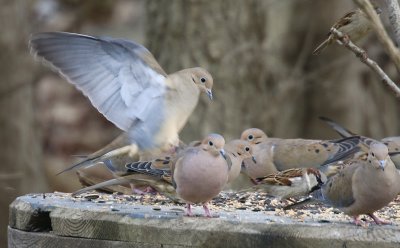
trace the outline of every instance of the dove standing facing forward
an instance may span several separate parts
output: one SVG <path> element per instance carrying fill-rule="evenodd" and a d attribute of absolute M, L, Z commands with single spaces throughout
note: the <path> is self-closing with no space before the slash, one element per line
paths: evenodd
<path fill-rule="evenodd" d="M 187 202 L 187 215 L 192 217 L 191 204 L 195 204 L 202 203 L 207 217 L 212 217 L 206 204 L 212 199 L 218 195 L 228 181 L 229 168 L 224 150 L 225 140 L 221 135 L 215 134 L 210 134 L 198 145 L 190 147 L 178 153 L 177 157 L 172 161 L 168 161 L 172 169 L 157 169 L 152 166 L 152 162 L 139 162 L 126 164 L 127 170 L 157 176 L 175 187 L 177 195 L 182 199 Z"/>
<path fill-rule="evenodd" d="M 372 28 L 371 23 L 365 13 L 361 9 L 357 9 L 346 14 L 335 23 L 332 27 L 338 30 L 349 37 L 352 42 L 356 42 L 364 37 Z M 319 55 L 323 49 L 335 42 L 335 36 L 329 32 L 328 34 L 328 38 L 323 42 L 313 51 L 313 55 Z M 377 13 L 380 14 L 381 12 L 380 8 L 375 8 Z"/>
<path fill-rule="evenodd" d="M 370 149 L 368 153 L 368 157 L 366 161 L 358 160 L 347 165 L 337 174 L 329 179 L 325 185 L 319 190 L 314 192 L 313 197 L 334 207 L 341 209 L 344 213 L 353 217 L 356 225 L 362 225 L 358 215 L 367 214 L 374 220 L 376 224 L 387 224 L 387 222 L 380 219 L 374 215 L 374 212 L 382 208 L 395 199 L 399 192 L 400 180 L 400 176 L 389 156 L 387 148 L 383 143 L 375 142 L 370 145 Z"/>
<path fill-rule="evenodd" d="M 212 99 L 213 78 L 205 69 L 199 67 L 186 69 L 167 75 L 152 55 L 145 47 L 130 41 L 105 37 L 95 37 L 78 34 L 58 32 L 48 32 L 33 34 L 30 41 L 30 47 L 33 54 L 43 59 L 51 65 L 63 76 L 85 94 L 94 106 L 109 120 L 119 128 L 126 132 L 131 145 L 111 152 L 108 156 L 114 156 L 120 153 L 136 154 L 140 150 L 147 150 L 158 148 L 166 150 L 179 144 L 178 134 L 185 124 L 197 104 L 200 92 L 204 92 Z"/>

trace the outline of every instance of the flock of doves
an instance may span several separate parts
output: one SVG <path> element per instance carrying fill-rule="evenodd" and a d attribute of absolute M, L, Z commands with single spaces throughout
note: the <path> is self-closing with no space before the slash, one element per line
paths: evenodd
<path fill-rule="evenodd" d="M 147 49 L 141 45 L 127 40 L 60 32 L 33 33 L 30 42 L 31 53 L 59 72 L 64 78 L 77 87 L 106 118 L 124 132 L 104 148 L 88 156 L 81 162 L 63 171 L 92 166 L 100 162 L 104 163 L 116 178 L 76 191 L 73 195 L 108 185 L 130 184 L 133 192 L 140 193 L 156 191 L 174 200 L 187 202 L 186 215 L 193 216 L 191 204 L 202 204 L 207 217 L 212 217 L 206 204 L 222 191 L 262 191 L 271 196 L 292 201 L 297 197 L 307 196 L 314 201 L 318 201 L 339 209 L 353 218 L 356 225 L 364 225 L 359 216 L 363 214 L 369 215 L 377 225 L 390 223 L 378 218 L 374 213 L 396 198 L 400 191 L 400 174 L 396 167 L 400 169 L 400 137 L 390 137 L 379 141 L 366 137 L 358 136 L 331 120 L 324 118 L 343 138 L 336 140 L 284 139 L 268 137 L 262 130 L 255 128 L 244 130 L 239 139 L 226 142 L 220 134 L 209 134 L 201 140 L 185 144 L 180 140 L 178 135 L 196 106 L 201 93 L 205 93 L 212 101 L 213 78 L 207 70 L 199 67 L 186 69 L 170 74 L 166 73 Z M 357 41 L 367 34 L 372 27 L 364 13 L 359 9 L 345 15 L 333 27 L 344 33 L 351 41 Z M 330 33 L 328 37 L 313 53 L 319 54 L 323 49 L 336 41 Z"/>

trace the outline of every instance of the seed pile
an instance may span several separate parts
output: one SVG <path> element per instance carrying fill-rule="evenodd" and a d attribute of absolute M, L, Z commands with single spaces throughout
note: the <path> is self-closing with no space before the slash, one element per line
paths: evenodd
<path fill-rule="evenodd" d="M 329 222 L 351 222 L 351 218 L 335 208 L 328 207 L 318 203 L 313 203 L 299 206 L 297 208 L 285 210 L 284 207 L 292 203 L 288 201 L 281 201 L 270 197 L 263 193 L 255 192 L 253 193 L 222 193 L 209 204 L 210 210 L 217 213 L 221 211 L 230 212 L 234 212 L 239 215 L 243 211 L 249 211 L 265 213 L 267 215 L 285 217 L 297 222 L 318 222 L 322 223 Z M 178 211 L 184 211 L 185 204 L 179 203 L 175 203 L 162 195 L 158 194 L 134 195 L 125 195 L 116 193 L 112 194 L 101 193 L 93 191 L 77 196 L 73 201 L 91 201 L 97 203 L 103 203 L 107 205 L 111 205 L 115 203 L 134 205 L 140 204 L 153 206 L 153 210 L 159 211 L 164 206 L 173 207 Z M 398 198 L 392 202 L 386 207 L 376 212 L 378 216 L 384 219 L 389 220 L 395 225 L 400 224 L 400 195 Z M 55 196 L 62 197 L 70 197 L 71 194 L 56 192 Z M 371 223 L 369 217 L 363 216 L 363 220 L 367 221 Z"/>

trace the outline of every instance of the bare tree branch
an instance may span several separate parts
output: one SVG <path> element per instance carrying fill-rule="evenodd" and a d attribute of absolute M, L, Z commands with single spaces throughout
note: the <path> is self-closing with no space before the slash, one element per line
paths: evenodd
<path fill-rule="evenodd" d="M 332 27 L 331 32 L 339 42 L 354 53 L 356 54 L 356 56 L 360 58 L 361 62 L 362 62 L 372 69 L 381 79 L 386 85 L 388 85 L 391 90 L 395 93 L 396 97 L 400 98 L 400 89 L 389 77 L 376 62 L 369 58 L 368 57 L 366 52 L 357 46 L 350 40 L 341 32 L 334 28 L 333 29 Z"/>
<path fill-rule="evenodd" d="M 390 23 L 394 33 L 397 45 L 400 45 L 400 7 L 398 1 L 399 0 L 385 0 L 386 5 L 388 10 L 389 18 Z"/>
<path fill-rule="evenodd" d="M 388 35 L 381 21 L 374 8 L 369 0 L 353 0 L 366 14 L 371 21 L 373 25 L 372 25 L 376 33 L 378 38 L 383 45 L 384 48 L 394 63 L 398 71 L 400 72 L 400 52 L 394 44 L 390 37 Z"/>

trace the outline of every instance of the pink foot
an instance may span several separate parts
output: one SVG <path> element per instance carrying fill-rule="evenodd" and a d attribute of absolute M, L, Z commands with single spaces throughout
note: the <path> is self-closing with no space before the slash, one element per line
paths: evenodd
<path fill-rule="evenodd" d="M 342 44 L 346 44 L 347 45 L 349 43 L 350 39 L 348 35 L 346 34 L 344 34 L 342 39 L 340 40 L 344 43 Z"/>
<path fill-rule="evenodd" d="M 134 188 L 136 187 L 132 184 L 130 184 L 131 189 L 133 194 L 144 195 L 145 193 L 145 192 L 137 188 Z"/>
<path fill-rule="evenodd" d="M 389 221 L 387 221 L 379 218 L 375 215 L 372 213 L 370 214 L 368 214 L 374 221 L 377 225 L 384 225 L 393 224 Z"/>
<path fill-rule="evenodd" d="M 186 212 L 185 215 L 191 217 L 193 217 L 194 216 L 191 209 L 191 204 L 187 204 L 186 208 Z"/>
<path fill-rule="evenodd" d="M 147 186 L 143 192 L 147 193 L 156 194 L 157 192 L 155 189 L 150 186 Z"/>
<path fill-rule="evenodd" d="M 133 188 L 132 191 L 134 194 L 143 195 L 145 195 L 146 192 L 136 188 Z"/>
<path fill-rule="evenodd" d="M 353 217 L 354 221 L 354 224 L 357 226 L 361 226 L 366 227 L 366 224 L 361 221 L 359 215 Z"/>
<path fill-rule="evenodd" d="M 204 203 L 203 208 L 205 212 L 205 217 L 212 218 L 210 211 L 208 208 L 207 204 L 205 204 Z"/>

